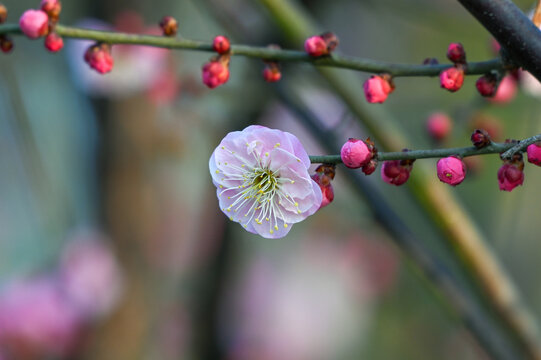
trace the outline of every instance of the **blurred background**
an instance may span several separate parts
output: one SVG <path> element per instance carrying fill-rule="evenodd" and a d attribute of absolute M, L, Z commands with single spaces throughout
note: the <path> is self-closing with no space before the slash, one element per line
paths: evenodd
<path fill-rule="evenodd" d="M 373 136 L 342 93 L 338 93 L 310 64 L 282 63 L 283 81 L 271 85 L 262 80 L 263 61 L 233 57 L 229 83 L 211 91 L 202 84 L 200 71 L 211 53 L 114 46 L 114 71 L 102 77 L 91 71 L 82 59 L 89 42 L 69 40 L 59 54 L 48 54 L 40 40 L 32 41 L 17 35 L 13 52 L 0 59 L 0 359 L 208 359 L 257 360 L 278 359 L 489 359 L 449 305 L 396 245 L 403 233 L 448 268 L 461 286 L 485 309 L 469 277 L 444 239 L 446 235 L 421 205 L 412 186 L 394 187 L 380 181 L 379 170 L 359 183 L 348 180 L 352 171 L 339 166 L 334 183 L 335 201 L 291 230 L 286 238 L 271 241 L 248 233 L 221 214 L 208 170 L 209 156 L 225 134 L 255 123 L 295 133 L 311 154 L 337 154 L 345 139 Z M 294 3 L 323 30 L 333 31 L 340 39 L 338 53 L 387 61 L 416 64 L 431 56 L 444 62 L 448 43 L 459 41 L 465 46 L 468 60 L 479 61 L 495 57 L 490 35 L 457 2 L 449 0 L 341 0 L 337 1 L 309 0 Z M 366 105 L 361 85 L 370 74 L 340 70 L 350 85 L 348 94 L 366 110 L 365 115 L 384 123 L 390 137 L 400 133 L 410 149 L 467 146 L 473 128 L 487 128 L 495 140 L 520 139 L 541 132 L 539 92 L 535 81 L 513 79 L 511 95 L 498 102 L 487 102 L 475 92 L 475 77 L 468 77 L 461 91 L 451 94 L 439 88 L 438 78 L 396 78 L 396 90 L 383 105 Z M 165 0 L 64 1 L 60 23 L 139 33 L 156 33 L 159 20 L 166 14 L 178 19 L 180 36 L 209 42 L 220 33 L 237 43 L 257 45 L 277 44 L 302 50 L 302 42 L 290 35 L 267 5 L 273 1 Z M 524 185 L 507 194 L 498 189 L 496 174 L 501 162 L 496 155 L 470 159 L 466 181 L 450 191 L 500 260 L 535 317 L 541 316 L 541 291 L 537 278 L 541 249 L 538 223 L 540 170 L 527 163 Z M 437 143 L 427 135 L 426 120 L 434 112 L 445 112 L 454 122 L 451 135 Z M 23 10 L 40 6 L 37 0 L 6 0 L 9 22 L 16 22 Z M 428 166 L 436 179 L 435 160 L 418 160 Z M 522 0 L 515 2 L 527 12 L 534 2 Z"/>

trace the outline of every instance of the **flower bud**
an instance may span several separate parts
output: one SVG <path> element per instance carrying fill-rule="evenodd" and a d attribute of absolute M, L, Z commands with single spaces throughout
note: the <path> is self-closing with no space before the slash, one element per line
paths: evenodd
<path fill-rule="evenodd" d="M 479 78 L 476 82 L 476 87 L 481 96 L 488 97 L 492 97 L 495 95 L 498 88 L 498 78 L 493 74 L 485 74 Z"/>
<path fill-rule="evenodd" d="M 334 178 L 335 174 L 335 165 L 331 164 L 322 164 L 316 168 L 316 173 L 310 177 L 319 185 L 322 193 L 322 201 L 320 207 L 321 208 L 326 206 L 333 201 L 334 197 L 334 192 L 332 187 L 331 182 Z"/>
<path fill-rule="evenodd" d="M 509 162 L 505 162 L 498 171 L 497 176 L 500 190 L 507 191 L 512 191 L 516 187 L 523 184 L 524 178 L 523 172 L 521 168 L 515 164 Z"/>
<path fill-rule="evenodd" d="M 320 35 L 326 44 L 328 53 L 330 53 L 335 50 L 339 43 L 339 39 L 338 38 L 334 33 L 330 32 L 326 32 Z"/>
<path fill-rule="evenodd" d="M 489 134 L 486 130 L 482 129 L 477 129 L 472 133 L 471 138 L 471 140 L 474 146 L 479 149 L 484 147 L 490 144 L 491 140 Z"/>
<path fill-rule="evenodd" d="M 275 63 L 270 63 L 265 66 L 265 67 L 263 71 L 263 77 L 265 81 L 270 82 L 276 82 L 280 80 L 282 75 L 280 70 L 277 64 Z"/>
<path fill-rule="evenodd" d="M 322 176 L 318 173 L 315 174 L 310 177 L 319 185 L 322 193 L 322 201 L 320 207 L 320 209 L 328 205 L 333 201 L 334 197 L 334 193 L 332 185 L 329 181 L 325 185 L 325 181 L 323 180 L 325 176 Z"/>
<path fill-rule="evenodd" d="M 213 49 L 219 54 L 224 54 L 229 52 L 230 50 L 230 42 L 228 38 L 224 36 L 220 35 L 214 38 L 213 43 Z"/>
<path fill-rule="evenodd" d="M 428 133 L 433 139 L 437 141 L 441 141 L 447 137 L 450 133 L 452 129 L 453 124 L 451 119 L 446 113 L 437 112 L 430 115 L 427 120 L 426 126 Z"/>
<path fill-rule="evenodd" d="M 381 176 L 384 181 L 390 184 L 398 186 L 403 184 L 409 179 L 410 173 L 412 169 L 413 160 L 392 160 L 390 161 L 385 161 L 382 166 L 381 171 Z"/>
<path fill-rule="evenodd" d="M 4 4 L 0 4 L 0 24 L 4 23 L 6 21 L 8 13 L 7 9 Z"/>
<path fill-rule="evenodd" d="M 40 10 L 26 10 L 22 15 L 19 21 L 19 24 L 22 32 L 28 37 L 32 39 L 38 38 L 47 34 L 48 30 L 48 22 L 49 20 L 47 15 L 44 11 Z"/>
<path fill-rule="evenodd" d="M 455 186 L 459 184 L 464 180 L 466 171 L 464 162 L 460 158 L 453 156 L 440 159 L 437 163 L 437 173 L 439 180 L 452 186 Z"/>
<path fill-rule="evenodd" d="M 497 103 L 506 103 L 510 101 L 515 97 L 517 90 L 517 80 L 511 75 L 506 75 L 501 81 L 497 87 L 496 92 L 494 96 L 488 99 L 490 102 Z"/>
<path fill-rule="evenodd" d="M 160 27 L 164 36 L 173 37 L 177 34 L 178 28 L 178 23 L 176 19 L 174 17 L 170 16 L 164 16 L 160 22 Z"/>
<path fill-rule="evenodd" d="M 448 45 L 447 55 L 448 59 L 452 62 L 456 64 L 462 64 L 466 63 L 466 56 L 465 51 L 461 43 L 452 43 Z"/>
<path fill-rule="evenodd" d="M 380 76 L 372 75 L 369 79 L 364 82 L 363 86 L 366 99 L 369 103 L 383 103 L 391 92 L 395 89 L 390 76 L 385 74 Z"/>
<path fill-rule="evenodd" d="M 111 49 L 110 45 L 103 43 L 98 43 L 89 47 L 85 53 L 84 58 L 91 68 L 102 74 L 108 73 L 112 70 L 114 63 L 113 58 L 111 54 Z"/>
<path fill-rule="evenodd" d="M 423 62 L 423 65 L 438 65 L 439 63 L 439 61 L 435 58 L 425 58 Z"/>
<path fill-rule="evenodd" d="M 318 36 L 312 36 L 305 40 L 304 47 L 307 54 L 313 57 L 318 57 L 329 54 L 329 50 L 325 41 L 321 36 L 317 35 Z"/>
<path fill-rule="evenodd" d="M 440 73 L 440 81 L 441 87 L 446 89 L 451 92 L 454 92 L 460 89 L 463 83 L 464 79 L 464 68 L 460 67 L 451 67 L 445 70 Z"/>
<path fill-rule="evenodd" d="M 228 81 L 230 73 L 229 72 L 229 64 L 228 60 L 224 61 L 219 59 L 217 60 L 211 61 L 205 64 L 202 69 L 202 77 L 203 83 L 212 89 L 216 87 L 226 83 Z"/>
<path fill-rule="evenodd" d="M 57 52 L 59 51 L 63 48 L 64 44 L 62 37 L 61 37 L 55 32 L 50 32 L 45 38 L 44 44 L 47 50 L 51 52 Z"/>
<path fill-rule="evenodd" d="M 342 161 L 346 167 L 354 169 L 362 167 L 368 164 L 372 157 L 372 153 L 369 148 L 367 144 L 362 140 L 351 138 L 342 146 L 340 154 Z"/>
<path fill-rule="evenodd" d="M 9 37 L 5 35 L 0 35 L 0 48 L 3 53 L 8 53 L 12 51 L 14 45 L 12 39 Z"/>
<path fill-rule="evenodd" d="M 58 20 L 62 7 L 60 1 L 56 0 L 42 0 L 41 3 L 41 10 L 45 12 L 54 23 Z"/>
<path fill-rule="evenodd" d="M 362 170 L 365 175 L 369 175 L 373 173 L 376 169 L 378 164 L 377 160 L 373 158 L 373 159 L 370 160 L 368 164 L 364 165 L 361 170 Z"/>
<path fill-rule="evenodd" d="M 527 151 L 528 161 L 529 162 L 538 166 L 541 166 L 541 143 L 538 142 L 530 145 L 527 147 Z"/>

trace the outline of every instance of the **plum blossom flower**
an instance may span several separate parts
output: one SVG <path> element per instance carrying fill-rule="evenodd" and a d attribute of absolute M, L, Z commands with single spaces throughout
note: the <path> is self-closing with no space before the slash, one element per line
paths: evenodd
<path fill-rule="evenodd" d="M 217 194 L 221 210 L 233 221 L 240 223 L 247 231 L 258 234 L 266 238 L 279 238 L 288 234 L 292 224 L 299 222 L 316 212 L 322 203 L 322 194 L 318 184 L 310 178 L 308 171 L 310 160 L 300 141 L 293 134 L 260 126 L 252 125 L 243 130 L 229 133 L 214 151 L 209 161 L 209 167 L 214 184 L 217 188 Z"/>

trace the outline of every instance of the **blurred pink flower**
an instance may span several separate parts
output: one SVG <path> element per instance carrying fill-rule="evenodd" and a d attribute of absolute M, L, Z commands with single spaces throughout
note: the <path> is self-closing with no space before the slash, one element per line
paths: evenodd
<path fill-rule="evenodd" d="M 163 84 L 162 74 L 165 72 L 170 74 L 170 50 L 146 46 L 138 46 L 116 45 L 112 47 L 112 56 L 114 60 L 114 70 L 104 76 L 90 69 L 83 59 L 84 52 L 94 43 L 92 41 L 80 40 L 68 40 L 66 48 L 74 80 L 81 90 L 95 96 L 127 97 L 147 90 L 156 85 L 155 81 L 159 81 Z M 137 30 L 143 33 L 159 35 L 159 27 L 140 29 L 136 19 L 131 19 L 131 15 L 129 21 L 125 19 L 119 20 L 118 25 L 126 30 Z M 117 28 L 105 23 L 92 19 L 88 19 L 77 25 L 81 27 L 100 30 L 116 30 Z M 178 82 L 175 76 L 167 76 L 171 82 Z"/>
<path fill-rule="evenodd" d="M 229 358 L 233 360 L 273 359 L 290 360 L 340 359 L 361 342 L 366 334 L 372 314 L 373 303 L 366 279 L 360 271 L 353 271 L 344 246 L 317 238 L 310 238 L 309 244 L 304 247 L 291 249 L 290 255 L 277 261 L 262 255 L 254 257 L 248 268 L 243 271 L 245 275 L 235 296 L 232 309 L 226 308 L 224 328 L 228 333 L 224 335 L 227 342 Z"/>
<path fill-rule="evenodd" d="M 293 134 L 260 126 L 252 125 L 241 131 L 229 132 L 210 156 L 209 167 L 213 182 L 216 187 L 220 208 L 230 219 L 243 225 L 247 231 L 258 234 L 266 238 L 279 238 L 288 234 L 292 224 L 300 222 L 317 211 L 322 203 L 322 194 L 318 185 L 309 175 L 310 160 L 300 141 Z"/>
<path fill-rule="evenodd" d="M 0 293 L 0 346 L 15 359 L 39 359 L 66 356 L 75 346 L 81 328 L 80 315 L 63 296 L 55 281 L 50 278 L 15 280 Z"/>
<path fill-rule="evenodd" d="M 63 252 L 59 269 L 61 285 L 65 295 L 80 312 L 90 319 L 104 316 L 112 310 L 119 300 L 122 290 L 122 276 L 120 267 L 112 251 L 99 234 L 93 233 L 80 233 L 67 245 Z"/>

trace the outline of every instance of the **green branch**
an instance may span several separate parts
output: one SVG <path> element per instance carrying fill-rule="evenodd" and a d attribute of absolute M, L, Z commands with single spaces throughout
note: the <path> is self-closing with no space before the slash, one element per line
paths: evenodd
<path fill-rule="evenodd" d="M 480 149 L 473 146 L 456 148 L 413 150 L 398 152 L 379 152 L 376 157 L 378 161 L 397 160 L 419 159 L 428 158 L 441 158 L 455 155 L 461 157 L 490 154 L 502 154 L 502 157 L 509 158 L 517 152 L 522 151 L 529 145 L 541 140 L 541 134 L 523 140 L 518 143 L 492 143 L 487 146 Z M 340 155 L 323 155 L 319 156 L 310 156 L 311 163 L 325 163 L 336 164 L 342 162 Z"/>
<path fill-rule="evenodd" d="M 317 58 L 307 55 L 304 51 L 277 49 L 244 45 L 232 45 L 231 50 L 232 55 L 249 57 L 272 61 L 293 62 L 301 62 L 310 63 L 316 66 L 322 66 L 349 69 L 363 72 L 376 73 L 388 73 L 395 77 L 406 76 L 437 76 L 442 71 L 452 66 L 451 64 L 426 65 L 406 64 L 398 64 L 335 54 Z M 211 43 L 187 39 L 181 37 L 175 38 L 159 36 L 132 34 L 109 31 L 93 30 L 57 25 L 56 32 L 63 37 L 69 38 L 93 40 L 113 44 L 122 44 L 150 46 L 173 49 L 180 49 L 210 52 L 214 51 Z M 496 58 L 488 61 L 468 63 L 466 74 L 484 74 L 494 70 L 502 70 L 504 66 L 500 58 Z M 0 34 L 21 34 L 19 26 L 15 24 L 0 25 Z"/>

